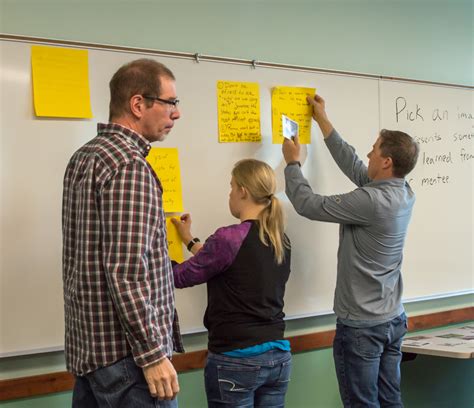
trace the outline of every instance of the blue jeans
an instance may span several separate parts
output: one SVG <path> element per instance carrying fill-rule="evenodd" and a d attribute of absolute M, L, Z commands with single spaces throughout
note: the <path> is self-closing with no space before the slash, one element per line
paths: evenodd
<path fill-rule="evenodd" d="M 220 407 L 249 408 L 254 407 L 284 407 L 285 396 L 290 378 L 292 359 L 290 351 L 271 350 L 265 353 L 255 356 L 243 358 L 225 356 L 209 352 L 207 362 L 204 373 L 205 377 L 205 386 L 209 408 Z"/>
<path fill-rule="evenodd" d="M 77 376 L 73 392 L 72 408 L 77 408 L 121 408 L 140 408 L 144 407 L 163 408 L 178 408 L 177 399 L 169 401 L 159 400 L 151 396 L 142 369 L 136 365 L 131 356 L 118 361 L 109 366 L 98 369 L 84 376 Z"/>
<path fill-rule="evenodd" d="M 403 337 L 407 331 L 407 321 L 405 313 L 388 322 L 370 328 L 355 328 L 344 325 L 338 320 L 336 327 L 336 334 L 333 346 L 334 359 L 341 397 L 344 407 L 362 407 L 366 408 L 385 407 L 403 407 L 400 386 L 400 365 L 402 356 L 401 345 Z"/>

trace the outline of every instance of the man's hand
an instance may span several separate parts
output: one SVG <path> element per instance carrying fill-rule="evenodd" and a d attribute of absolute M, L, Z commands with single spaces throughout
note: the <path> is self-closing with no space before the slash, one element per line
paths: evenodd
<path fill-rule="evenodd" d="M 172 364 L 168 358 L 165 358 L 152 365 L 143 368 L 145 378 L 148 384 L 151 396 L 164 400 L 170 400 L 175 398 L 179 391 L 179 386 L 177 373 Z"/>
<path fill-rule="evenodd" d="M 282 149 L 283 155 L 286 162 L 287 163 L 289 163 L 295 161 L 300 161 L 300 147 L 299 140 L 298 136 L 296 136 L 291 140 L 285 138 L 283 142 Z"/>
<path fill-rule="evenodd" d="M 333 127 L 327 116 L 325 109 L 325 102 L 323 98 L 318 95 L 314 95 L 314 97 L 307 96 L 307 101 L 312 107 L 313 111 L 312 115 L 314 119 L 318 124 L 323 134 L 324 138 L 326 138 L 332 133 Z"/>

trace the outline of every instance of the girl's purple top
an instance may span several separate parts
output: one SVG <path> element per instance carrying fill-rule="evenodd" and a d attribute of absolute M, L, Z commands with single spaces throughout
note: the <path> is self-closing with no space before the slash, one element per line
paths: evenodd
<path fill-rule="evenodd" d="M 175 264 L 173 267 L 175 288 L 180 288 L 189 287 L 207 282 L 211 278 L 227 269 L 234 261 L 240 249 L 243 242 L 247 236 L 252 225 L 253 221 L 249 220 L 241 223 L 219 228 L 205 242 L 202 248 L 192 257 L 186 261 L 180 264 Z"/>

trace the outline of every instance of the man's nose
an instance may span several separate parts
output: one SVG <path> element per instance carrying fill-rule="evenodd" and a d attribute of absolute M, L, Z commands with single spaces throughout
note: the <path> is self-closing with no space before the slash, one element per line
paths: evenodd
<path fill-rule="evenodd" d="M 174 120 L 176 120 L 180 118 L 181 117 L 181 113 L 178 107 L 176 107 L 176 109 L 172 112 L 171 117 Z"/>

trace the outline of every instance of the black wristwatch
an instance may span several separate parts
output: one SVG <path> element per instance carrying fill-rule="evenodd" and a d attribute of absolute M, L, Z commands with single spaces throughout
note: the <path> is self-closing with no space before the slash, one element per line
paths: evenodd
<path fill-rule="evenodd" d="M 192 238 L 187 245 L 187 250 L 191 252 L 191 250 L 195 243 L 200 242 L 200 239 L 196 237 L 194 238 Z"/>
<path fill-rule="evenodd" d="M 300 161 L 291 161 L 287 163 L 287 166 L 294 165 L 299 165 L 297 166 L 301 167 L 301 165 Z"/>

